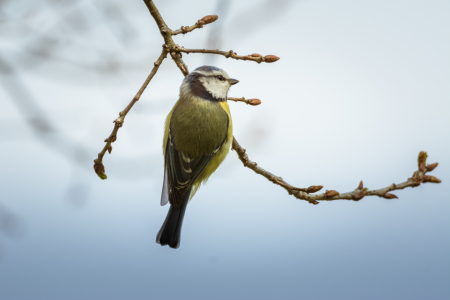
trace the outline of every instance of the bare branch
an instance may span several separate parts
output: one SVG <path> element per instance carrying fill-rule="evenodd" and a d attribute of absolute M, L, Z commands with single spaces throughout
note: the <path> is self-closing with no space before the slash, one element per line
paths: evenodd
<path fill-rule="evenodd" d="M 167 55 L 167 49 L 163 47 L 162 52 L 158 59 L 154 64 L 154 66 L 152 70 L 143 84 L 135 96 L 132 100 L 123 111 L 119 112 L 119 117 L 113 122 L 115 123 L 113 131 L 107 139 L 105 139 L 106 144 L 102 150 L 98 155 L 98 158 L 94 160 L 94 169 L 97 175 L 102 179 L 108 179 L 105 173 L 105 169 L 102 163 L 103 157 L 107 150 L 110 154 L 112 150 L 112 143 L 116 141 L 119 128 L 123 125 L 125 117 L 130 110 L 133 106 L 140 98 L 143 92 L 146 88 L 158 70 L 160 65 Z"/>
<path fill-rule="evenodd" d="M 218 16 L 216 15 L 208 15 L 199 20 L 192 26 L 185 26 L 187 27 L 182 26 L 180 29 L 173 31 L 172 32 L 172 36 L 174 36 L 180 34 L 185 34 L 194 30 L 198 28 L 203 28 L 203 26 L 211 23 L 216 21 L 218 18 Z"/>
<path fill-rule="evenodd" d="M 243 102 L 249 105 L 256 106 L 261 104 L 261 100 L 255 98 L 249 99 L 245 99 L 244 97 L 240 98 L 238 98 L 228 97 L 227 100 L 231 100 L 237 102 Z"/>
<path fill-rule="evenodd" d="M 237 60 L 245 60 L 254 61 L 258 63 L 264 62 L 269 63 L 275 62 L 279 60 L 280 58 L 276 56 L 272 55 L 266 55 L 264 58 L 262 55 L 255 53 L 250 55 L 242 56 L 236 54 L 233 50 L 227 51 L 214 50 L 202 49 L 187 49 L 183 47 L 178 46 L 175 50 L 175 51 L 189 54 L 190 53 L 198 53 L 211 54 L 222 55 L 226 57 L 226 58 L 230 58 L 230 57 Z"/>
<path fill-rule="evenodd" d="M 399 184 L 393 184 L 387 187 L 376 190 L 369 190 L 363 186 L 362 180 L 359 185 L 354 191 L 345 193 L 342 194 L 334 190 L 328 190 L 324 193 L 315 195 L 308 194 L 319 191 L 323 186 L 312 186 L 306 189 L 298 188 L 293 187 L 282 179 L 258 166 L 256 162 L 251 161 L 246 153 L 246 150 L 240 146 L 235 137 L 233 140 L 232 149 L 235 150 L 239 158 L 246 167 L 263 176 L 273 183 L 282 187 L 290 194 L 298 199 L 307 201 L 313 204 L 317 204 L 321 201 L 348 200 L 358 201 L 367 196 L 378 196 L 387 199 L 399 198 L 396 195 L 388 193 L 395 190 L 400 190 L 409 187 L 414 187 L 418 186 L 422 183 L 430 182 L 437 183 L 441 182 L 438 178 L 424 174 L 433 170 L 437 165 L 437 163 L 425 166 L 426 160 L 426 152 L 420 152 L 419 157 L 419 170 L 415 172 L 411 178 L 404 182 Z"/>
<path fill-rule="evenodd" d="M 173 59 L 176 64 L 180 70 L 183 74 L 185 76 L 187 76 L 189 73 L 187 65 L 185 64 L 181 58 L 182 57 L 181 54 L 174 51 L 173 51 L 171 52 L 170 52 Z"/>
<path fill-rule="evenodd" d="M 165 48 L 170 54 L 172 58 L 185 76 L 187 76 L 189 73 L 187 66 L 184 63 L 181 57 L 181 54 L 174 50 L 179 46 L 175 44 L 172 38 L 172 31 L 166 24 L 155 5 L 154 5 L 153 1 L 149 0 L 143 0 L 149 10 L 150 14 L 151 14 L 160 30 L 160 32 L 165 41 Z"/>

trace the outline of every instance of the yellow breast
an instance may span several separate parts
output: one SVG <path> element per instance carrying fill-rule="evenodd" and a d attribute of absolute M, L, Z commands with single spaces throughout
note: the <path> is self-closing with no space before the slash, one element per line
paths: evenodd
<path fill-rule="evenodd" d="M 227 112 L 228 116 L 229 125 L 226 139 L 222 146 L 208 165 L 198 178 L 196 180 L 193 185 L 190 198 L 191 200 L 194 195 L 202 183 L 206 183 L 209 178 L 216 170 L 224 160 L 229 152 L 232 143 L 233 135 L 232 124 L 232 120 L 228 104 L 225 100 L 224 102 L 220 102 L 221 107 Z"/>

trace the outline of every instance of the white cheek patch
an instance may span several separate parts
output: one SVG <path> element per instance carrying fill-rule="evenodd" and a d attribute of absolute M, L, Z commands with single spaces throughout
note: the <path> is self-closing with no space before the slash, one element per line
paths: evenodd
<path fill-rule="evenodd" d="M 214 78 L 208 77 L 201 77 L 200 80 L 207 91 L 215 98 L 221 99 L 225 99 L 227 97 L 227 93 L 229 88 L 229 85 L 227 81 L 220 81 Z"/>

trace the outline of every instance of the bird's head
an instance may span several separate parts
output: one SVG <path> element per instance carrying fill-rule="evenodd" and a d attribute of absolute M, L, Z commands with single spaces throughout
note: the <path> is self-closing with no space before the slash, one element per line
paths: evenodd
<path fill-rule="evenodd" d="M 219 68 L 211 66 L 201 66 L 193 71 L 185 78 L 181 87 L 181 93 L 186 92 L 191 94 L 194 96 L 203 98 L 212 101 L 226 101 L 228 91 L 231 85 L 238 83 L 239 81 L 235 79 L 229 78 L 228 74 L 223 70 Z"/>

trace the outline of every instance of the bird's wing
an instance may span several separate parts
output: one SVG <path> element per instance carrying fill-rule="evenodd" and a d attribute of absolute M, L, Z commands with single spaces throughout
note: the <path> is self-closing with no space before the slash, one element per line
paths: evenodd
<path fill-rule="evenodd" d="M 189 190 L 193 183 L 210 162 L 223 143 L 223 142 L 215 149 L 213 150 L 211 154 L 198 157 L 191 157 L 185 153 L 177 149 L 172 139 L 170 131 L 169 131 L 165 154 L 165 171 L 163 188 L 161 200 L 161 205 L 165 205 L 169 202 L 176 207 L 181 206 L 185 193 Z"/>

